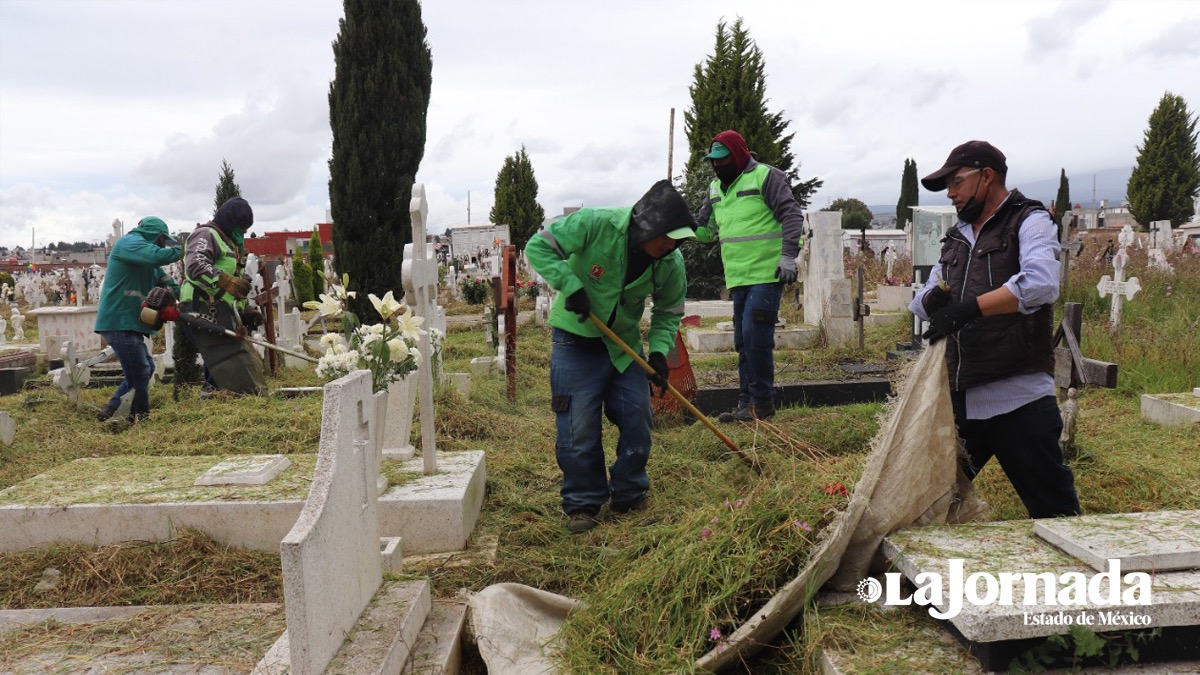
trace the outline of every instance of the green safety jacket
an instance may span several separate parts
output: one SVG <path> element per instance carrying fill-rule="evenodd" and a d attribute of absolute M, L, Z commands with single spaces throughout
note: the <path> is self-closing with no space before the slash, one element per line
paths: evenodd
<path fill-rule="evenodd" d="M 677 249 L 654 263 L 638 278 L 625 285 L 631 207 L 621 208 L 584 208 L 552 223 L 532 237 L 524 250 L 531 267 L 557 292 L 549 319 L 550 326 L 584 337 L 602 337 L 602 331 L 589 321 L 580 322 L 577 314 L 564 308 L 566 298 L 582 288 L 586 290 L 594 314 L 606 323 L 630 347 L 638 352 L 641 345 L 641 322 L 647 296 L 652 297 L 651 324 L 648 337 L 649 352 L 669 353 L 674 345 L 684 309 L 686 278 L 682 256 Z M 617 372 L 624 372 L 633 361 L 620 347 L 604 339 L 609 356 Z"/>
<path fill-rule="evenodd" d="M 763 187 L 773 169 L 770 165 L 752 162 L 752 166 L 722 191 L 719 180 L 714 180 L 710 185 L 708 205 L 718 230 L 727 288 L 777 282 L 776 272 L 782 257 L 789 252 L 793 259 L 798 252 L 801 240 L 802 218 L 796 206 L 796 224 L 788 229 L 795 230 L 792 241 L 785 243 L 785 229 L 768 200 Z M 702 227 L 699 238 L 703 241 L 708 239 L 706 228 Z M 705 225 L 709 222 L 703 209 L 700 224 Z M 795 204 L 789 190 L 785 198 Z"/>
<path fill-rule="evenodd" d="M 196 300 L 207 302 L 217 298 L 235 310 L 243 308 L 248 301 L 238 299 L 216 286 L 216 282 L 222 272 L 235 276 L 242 273 L 242 262 L 237 249 L 229 242 L 217 227 L 211 224 L 205 224 L 197 227 L 184 243 L 184 281 L 181 287 L 180 302 Z M 215 244 L 216 252 L 210 251 Z"/>

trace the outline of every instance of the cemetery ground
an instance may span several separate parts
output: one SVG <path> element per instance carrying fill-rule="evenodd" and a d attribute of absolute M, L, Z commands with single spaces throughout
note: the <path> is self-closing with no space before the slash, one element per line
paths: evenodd
<path fill-rule="evenodd" d="M 651 509 L 619 517 L 603 511 L 601 527 L 578 537 L 567 533 L 560 511 L 548 377 L 550 347 L 549 330 L 522 320 L 517 343 L 517 401 L 508 401 L 503 375 L 473 376 L 471 397 L 441 386 L 436 396 L 436 426 L 440 451 L 487 450 L 488 480 L 484 506 L 467 552 L 407 561 L 403 576 L 430 578 L 435 597 L 453 598 L 498 582 L 515 582 L 584 600 L 588 607 L 572 616 L 557 643 L 567 668 L 576 673 L 678 672 L 720 642 L 801 568 L 821 528 L 848 499 L 838 485 L 853 489 L 887 404 L 784 408 L 766 424 L 722 427 L 762 468 L 756 473 L 702 426 L 667 415 L 658 420 L 650 463 Z M 75 667 L 86 669 L 89 657 L 136 652 L 157 663 L 215 665 L 247 673 L 284 628 L 279 555 L 227 548 L 193 532 L 181 532 L 167 543 L 130 542 L 104 547 L 62 546 L 0 555 L 0 609 L 175 604 L 135 620 L 78 625 L 50 623 L 0 633 L 0 672 L 36 653 L 70 654 Z M 1086 255 L 1071 268 L 1065 299 L 1083 303 L 1083 355 L 1120 364 L 1117 389 L 1085 388 L 1081 393 L 1076 456 L 1071 460 L 1083 509 L 1090 514 L 1200 508 L 1200 429 L 1155 425 L 1139 416 L 1140 394 L 1190 391 L 1200 370 L 1200 260 L 1173 258 L 1175 273 L 1147 269 L 1144 252 L 1134 251 L 1129 268 L 1141 278 L 1143 293 L 1125 305 L 1119 330 L 1108 328 L 1108 300 L 1095 297 L 1102 265 Z M 204 468 L 229 455 L 279 453 L 303 463 L 303 454 L 315 452 L 320 433 L 321 397 L 246 399 L 182 389 L 177 402 L 169 384 L 152 387 L 152 417 L 118 434 L 103 430 L 89 411 L 70 408 L 61 392 L 34 377 L 23 392 L 0 399 L 19 429 L 12 446 L 0 446 L 0 490 L 76 459 L 131 456 L 120 469 L 126 477 L 146 473 L 137 456 L 169 456 Z M 757 673 L 813 672 L 820 649 L 836 649 L 850 658 L 851 672 L 971 672 L 972 662 L 956 644 L 941 637 L 923 611 L 883 611 L 856 602 L 810 609 L 743 670 Z M 885 363 L 885 353 L 907 337 L 908 323 L 868 328 L 864 352 L 848 347 L 778 351 L 780 381 L 847 379 L 842 362 Z M 470 358 L 494 354 L 477 322 L 449 326 L 442 358 L 445 372 L 469 371 Z M 976 482 L 995 520 L 1021 520 L 1026 514 L 999 467 L 991 463 Z M 105 493 L 81 494 L 99 477 L 66 473 L 59 483 L 37 487 L 46 503 L 104 500 Z M 700 385 L 728 383 L 734 357 L 691 354 Z M 319 385 L 311 373 L 284 369 L 272 386 Z M 206 606 L 240 602 L 240 615 L 211 622 Z M 112 388 L 85 389 L 83 402 L 99 408 Z M 304 481 L 254 488 L 303 495 Z M 36 591 L 49 567 L 62 572 L 55 586 Z M 449 314 L 478 315 L 482 307 L 450 303 Z M 150 475 L 140 482 L 169 490 L 169 476 Z M 802 321 L 802 313 L 785 299 L 788 325 Z M 606 423 L 605 445 L 612 453 L 616 430 Z M 405 474 L 384 470 L 390 483 L 404 482 Z M 484 672 L 482 664 L 468 660 L 466 672 Z"/>

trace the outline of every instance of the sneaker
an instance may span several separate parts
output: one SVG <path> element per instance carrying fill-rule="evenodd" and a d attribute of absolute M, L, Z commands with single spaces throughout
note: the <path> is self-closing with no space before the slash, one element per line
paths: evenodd
<path fill-rule="evenodd" d="M 624 514 L 632 512 L 641 512 L 647 510 L 650 506 L 649 501 L 647 496 L 644 495 L 629 503 L 618 503 L 614 502 L 611 507 L 613 512 L 619 514 Z"/>
<path fill-rule="evenodd" d="M 567 526 L 568 531 L 574 534 L 580 534 L 588 531 L 600 525 L 593 515 L 583 512 L 576 512 L 568 515 L 569 519 Z"/>

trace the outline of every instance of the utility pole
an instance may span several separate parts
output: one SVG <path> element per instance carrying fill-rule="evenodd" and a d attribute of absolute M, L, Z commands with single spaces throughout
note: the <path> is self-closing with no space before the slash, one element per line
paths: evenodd
<path fill-rule="evenodd" d="M 670 110 L 668 149 L 668 164 L 667 179 L 671 180 L 673 176 L 673 148 L 674 128 L 675 110 L 672 106 Z"/>
<path fill-rule="evenodd" d="M 467 224 L 470 225 L 471 215 L 470 196 L 470 192 L 468 189 L 467 212 Z"/>

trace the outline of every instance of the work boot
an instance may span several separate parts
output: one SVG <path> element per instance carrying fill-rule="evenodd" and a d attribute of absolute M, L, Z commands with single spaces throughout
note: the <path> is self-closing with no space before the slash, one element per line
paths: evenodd
<path fill-rule="evenodd" d="M 117 409 L 106 405 L 98 411 L 96 417 L 99 422 L 107 422 L 115 413 Z"/>
<path fill-rule="evenodd" d="M 748 422 L 770 418 L 774 415 L 776 411 L 773 405 L 763 405 L 755 404 L 751 406 L 741 406 L 733 412 L 720 413 L 717 420 L 723 423 L 744 422 Z"/>
<path fill-rule="evenodd" d="M 593 515 L 585 512 L 575 512 L 568 515 L 569 520 L 567 526 L 568 531 L 574 534 L 582 534 L 594 528 L 599 524 Z"/>
<path fill-rule="evenodd" d="M 647 510 L 650 506 L 648 496 L 644 495 L 631 502 L 620 503 L 614 502 L 611 507 L 612 511 L 617 514 L 626 514 L 632 512 L 641 512 Z"/>

